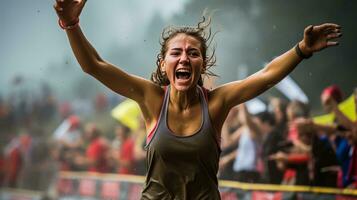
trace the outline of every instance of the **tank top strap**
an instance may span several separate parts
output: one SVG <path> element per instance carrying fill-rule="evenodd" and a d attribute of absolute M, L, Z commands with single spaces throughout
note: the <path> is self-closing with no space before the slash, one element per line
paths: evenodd
<path fill-rule="evenodd" d="M 166 88 L 166 91 L 164 100 L 162 108 L 162 114 L 160 118 L 161 124 L 165 125 L 166 127 L 167 121 L 168 110 L 170 95 L 170 91 L 171 87 L 169 84 Z"/>
<path fill-rule="evenodd" d="M 202 115 L 204 124 L 202 125 L 209 124 L 210 124 L 210 120 L 208 106 L 208 99 L 206 94 L 208 93 L 205 92 L 205 88 L 199 86 L 197 87 L 200 94 L 200 100 L 201 106 L 203 110 L 203 117 Z"/>

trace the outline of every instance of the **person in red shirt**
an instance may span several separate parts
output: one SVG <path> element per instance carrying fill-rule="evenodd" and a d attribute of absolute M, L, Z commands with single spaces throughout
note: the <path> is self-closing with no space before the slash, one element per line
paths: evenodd
<path fill-rule="evenodd" d="M 100 136 L 101 134 L 99 130 L 96 126 L 95 124 L 90 123 L 85 125 L 84 135 L 85 139 L 89 141 L 89 143 L 86 149 L 85 157 L 78 157 L 75 159 L 77 165 L 87 166 L 85 167 L 91 172 L 95 172 L 106 173 L 110 172 L 107 159 L 109 150 L 108 147 L 107 142 Z"/>
<path fill-rule="evenodd" d="M 118 162 L 119 162 L 118 171 L 119 174 L 133 174 L 134 172 L 134 166 L 135 162 L 134 153 L 134 147 L 135 143 L 132 137 L 131 138 L 131 133 L 129 128 L 123 125 L 119 126 L 117 126 L 115 132 L 121 144 L 120 143 Z"/>
<path fill-rule="evenodd" d="M 30 135 L 26 134 L 22 134 L 22 135 L 16 137 L 11 140 L 9 144 L 7 144 L 4 150 L 4 162 L 3 166 L 4 174 L 4 185 L 7 187 L 17 187 L 19 177 L 20 173 L 24 166 L 26 158 L 25 158 L 29 153 L 31 146 L 32 139 Z"/>

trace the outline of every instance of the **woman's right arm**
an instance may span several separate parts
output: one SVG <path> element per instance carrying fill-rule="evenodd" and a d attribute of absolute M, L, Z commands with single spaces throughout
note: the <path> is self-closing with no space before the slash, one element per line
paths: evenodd
<path fill-rule="evenodd" d="M 54 7 L 60 20 L 60 24 L 66 31 L 73 52 L 83 71 L 94 77 L 116 93 L 132 99 L 138 103 L 141 109 L 145 122 L 147 130 L 151 130 L 155 125 L 160 112 L 161 105 L 156 102 L 161 102 L 163 98 L 164 92 L 161 87 L 147 80 L 127 73 L 102 59 L 83 34 L 78 24 L 80 14 L 87 0 L 56 0 Z"/>
<path fill-rule="evenodd" d="M 139 77 L 131 75 L 125 72 L 111 64 L 103 60 L 86 38 L 78 25 L 74 25 L 71 29 L 65 29 L 72 49 L 77 60 L 83 71 L 94 77 L 112 90 L 119 94 L 132 99 L 141 104 L 146 100 L 147 95 L 155 91 L 160 91 L 161 88 L 149 81 Z M 71 26 L 77 22 L 80 14 L 86 2 L 85 0 L 56 0 L 54 7 L 59 17 L 62 26 L 66 27 Z"/>
<path fill-rule="evenodd" d="M 101 82 L 109 88 L 117 93 L 129 98 L 133 99 L 139 103 L 143 101 L 143 97 L 145 97 L 145 91 L 149 91 L 149 88 L 156 86 L 151 82 L 142 78 L 135 76 L 129 74 L 109 63 L 103 60 L 98 54 L 85 37 L 81 30 L 79 26 L 75 28 L 70 30 L 66 30 L 67 35 L 69 39 L 71 47 L 77 60 L 81 67 L 83 71 L 89 74 Z"/>

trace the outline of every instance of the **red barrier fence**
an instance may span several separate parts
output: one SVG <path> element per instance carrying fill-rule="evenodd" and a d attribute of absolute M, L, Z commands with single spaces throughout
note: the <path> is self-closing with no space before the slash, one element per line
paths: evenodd
<path fill-rule="evenodd" d="M 114 174 L 105 174 L 76 172 L 61 172 L 58 178 L 56 188 L 58 200 L 136 200 L 140 199 L 142 186 L 144 180 L 143 176 L 120 175 Z M 329 188 L 302 186 L 292 186 L 242 183 L 231 181 L 223 181 L 222 179 L 219 183 L 222 200 L 357 200 L 357 189 L 347 189 Z M 42 200 L 45 192 L 3 188 L 0 191 L 0 200 Z"/>

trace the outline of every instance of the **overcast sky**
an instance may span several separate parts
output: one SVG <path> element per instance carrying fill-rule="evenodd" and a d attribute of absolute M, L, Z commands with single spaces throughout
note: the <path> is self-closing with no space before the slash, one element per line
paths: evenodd
<path fill-rule="evenodd" d="M 1 33 L 0 40 L 0 64 L 1 68 L 0 79 L 1 88 L 0 93 L 7 90 L 6 86 L 15 75 L 22 75 L 27 79 L 36 80 L 44 78 L 50 79 L 49 75 L 56 75 L 49 72 L 50 65 L 67 63 L 63 58 L 73 59 L 72 53 L 69 47 L 65 33 L 58 26 L 57 17 L 52 7 L 54 1 L 46 0 L 16 0 L 6 1 L 0 0 L 0 7 Z M 142 38 L 149 23 L 156 14 L 166 20 L 176 13 L 181 12 L 185 4 L 186 0 L 172 0 L 168 1 L 164 0 L 147 1 L 135 0 L 120 1 L 116 0 L 106 0 L 104 1 L 92 1 L 88 2 L 81 18 L 81 24 L 83 24 L 86 33 L 92 42 L 101 53 L 108 54 L 108 48 L 116 45 L 125 46 L 130 46 L 133 41 Z"/>

